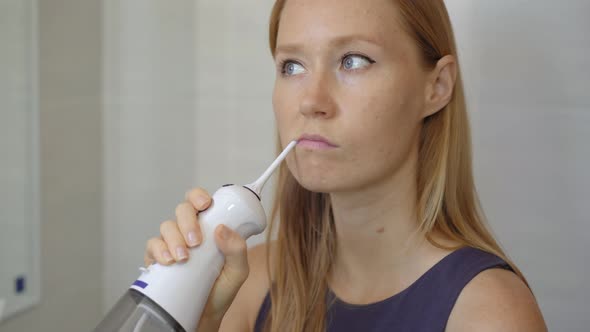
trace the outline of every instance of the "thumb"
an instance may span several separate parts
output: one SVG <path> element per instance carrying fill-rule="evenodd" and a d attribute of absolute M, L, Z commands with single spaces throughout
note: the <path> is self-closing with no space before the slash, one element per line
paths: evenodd
<path fill-rule="evenodd" d="M 225 264 L 222 273 L 228 278 L 235 282 L 243 282 L 247 277 L 249 272 L 249 268 L 247 260 L 247 245 L 245 240 L 236 232 L 230 228 L 222 224 L 221 224 L 216 227 L 215 234 L 215 240 L 218 248 L 225 255 Z"/>

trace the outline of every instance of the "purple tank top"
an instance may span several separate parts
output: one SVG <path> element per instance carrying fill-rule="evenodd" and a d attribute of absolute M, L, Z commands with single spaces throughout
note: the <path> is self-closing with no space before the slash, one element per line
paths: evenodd
<path fill-rule="evenodd" d="M 454 251 L 442 259 L 407 288 L 399 293 L 381 301 L 365 305 L 356 305 L 343 302 L 328 289 L 327 303 L 331 303 L 333 298 L 337 299 L 328 310 L 326 317 L 327 332 L 355 332 L 359 331 L 368 332 L 397 331 L 444 331 L 452 309 L 461 291 L 476 275 L 485 270 L 493 268 L 501 268 L 513 271 L 507 263 L 495 255 L 470 247 L 464 247 Z M 270 309 L 270 295 L 268 292 L 256 318 L 254 332 L 261 332 L 263 323 Z"/>

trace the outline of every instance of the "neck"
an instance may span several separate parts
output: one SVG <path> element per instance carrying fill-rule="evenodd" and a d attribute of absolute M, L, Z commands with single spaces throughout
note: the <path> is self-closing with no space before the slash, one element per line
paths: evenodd
<path fill-rule="evenodd" d="M 391 177 L 383 179 L 376 184 L 363 190 L 352 193 L 331 193 L 330 196 L 334 218 L 337 242 L 336 255 L 331 271 L 331 276 L 343 283 L 362 284 L 378 283 L 382 280 L 399 280 L 403 279 L 400 273 L 408 268 L 418 253 L 428 243 L 418 230 L 416 174 L 417 155 L 412 157 Z"/>

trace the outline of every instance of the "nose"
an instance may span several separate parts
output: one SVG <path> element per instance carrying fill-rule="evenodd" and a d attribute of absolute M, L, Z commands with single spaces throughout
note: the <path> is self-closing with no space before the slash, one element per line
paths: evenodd
<path fill-rule="evenodd" d="M 300 112 L 304 117 L 313 118 L 331 118 L 336 112 L 336 104 L 333 98 L 334 84 L 329 76 L 329 73 L 316 73 L 318 74 L 308 76 L 303 95 L 300 102 Z"/>

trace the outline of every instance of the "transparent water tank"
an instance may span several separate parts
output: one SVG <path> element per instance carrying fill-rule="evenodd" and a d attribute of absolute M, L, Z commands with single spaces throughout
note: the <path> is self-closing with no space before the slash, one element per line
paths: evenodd
<path fill-rule="evenodd" d="M 133 289 L 129 289 L 104 318 L 94 331 L 97 332 L 186 332 L 179 323 L 158 305 L 148 297 L 141 293 Z"/>

